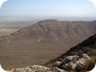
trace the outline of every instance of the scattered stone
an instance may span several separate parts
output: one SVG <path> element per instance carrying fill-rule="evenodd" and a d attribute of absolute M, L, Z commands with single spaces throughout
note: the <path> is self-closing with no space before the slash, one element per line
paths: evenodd
<path fill-rule="evenodd" d="M 54 67 L 58 67 L 61 63 L 60 61 L 56 61 L 54 65 L 56 66 Z"/>
<path fill-rule="evenodd" d="M 86 54 L 81 54 L 83 55 L 78 56 L 80 55 L 75 55 L 71 56 L 71 55 L 66 57 L 63 62 L 57 61 L 56 61 L 54 65 L 56 66 L 52 68 L 50 68 L 43 66 L 37 65 L 27 66 L 24 68 L 14 68 L 11 70 L 7 72 L 87 72 L 88 71 L 87 68 L 88 68 L 92 65 L 90 64 L 95 65 L 93 67 L 96 65 L 91 63 L 93 63 L 96 61 L 92 62 L 92 61 L 90 57 Z"/>
<path fill-rule="evenodd" d="M 67 56 L 66 59 L 61 63 L 58 68 L 65 70 L 69 72 L 73 71 L 73 72 L 85 72 L 85 71 L 88 71 L 88 69 L 89 67 L 92 69 L 92 68 L 94 68 L 95 65 L 94 65 L 95 63 L 94 63 L 95 61 L 93 62 L 90 57 L 87 54 L 83 54 L 79 56 L 79 55 Z M 90 66 L 92 66 L 91 68 Z M 92 64 L 92 65 L 91 65 Z"/>

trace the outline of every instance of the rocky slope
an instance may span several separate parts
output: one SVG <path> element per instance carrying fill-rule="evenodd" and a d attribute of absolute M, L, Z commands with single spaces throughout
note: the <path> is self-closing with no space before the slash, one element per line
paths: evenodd
<path fill-rule="evenodd" d="M 3 36 L 0 37 L 0 62 L 3 63 L 3 64 L 5 68 L 9 68 L 14 66 L 14 67 L 30 65 L 37 64 L 43 64 L 45 62 L 49 61 L 49 60 L 54 58 L 70 49 L 70 47 L 74 46 L 75 45 L 92 35 L 96 33 L 96 21 L 86 21 L 88 22 L 80 21 L 66 21 L 50 20 L 44 20 L 25 28 L 21 29 L 16 32 L 9 35 Z"/>
<path fill-rule="evenodd" d="M 92 70 L 90 69 L 94 68 L 96 61 L 96 34 L 90 37 L 86 40 L 85 40 L 81 43 L 71 48 L 65 53 L 64 53 L 58 57 L 54 59 L 51 60 L 45 64 L 46 66 L 51 67 L 58 67 L 62 69 L 62 68 L 65 69 L 63 68 L 67 69 L 65 68 L 66 66 L 65 67 L 66 63 L 68 63 L 68 61 L 71 62 L 69 60 L 71 59 L 72 62 L 72 58 L 75 57 L 76 61 L 80 61 L 78 60 L 83 57 L 83 55 L 87 58 L 89 59 L 88 56 L 90 57 L 90 60 L 92 60 L 91 65 L 89 65 L 90 67 L 86 70 Z M 60 65 L 55 65 L 58 64 Z M 93 61 L 93 65 L 92 63 Z M 84 55 L 85 54 L 87 55 Z M 67 59 L 67 62 L 66 61 Z"/>
<path fill-rule="evenodd" d="M 95 66 L 96 60 L 96 34 L 90 37 L 86 40 L 85 40 L 81 43 L 73 47 L 65 53 L 64 53 L 60 56 L 54 59 L 49 61 L 49 62 L 45 64 L 45 66 L 34 65 L 32 66 L 28 66 L 24 68 L 14 68 L 9 71 L 10 72 L 84 72 L 92 70 Z M 46 66 L 48 67 L 45 67 Z"/>

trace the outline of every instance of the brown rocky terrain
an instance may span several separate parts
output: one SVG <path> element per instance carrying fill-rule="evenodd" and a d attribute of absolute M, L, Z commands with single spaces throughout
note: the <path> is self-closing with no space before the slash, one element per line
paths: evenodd
<path fill-rule="evenodd" d="M 45 64 L 45 66 L 34 65 L 21 68 L 13 68 L 8 72 L 86 72 L 91 70 L 95 67 L 96 59 L 96 34 L 92 36 L 82 42 L 75 46 L 69 49 L 69 50 L 58 57 L 52 60 L 51 60 Z M 45 67 L 46 66 L 48 67 Z"/>
<path fill-rule="evenodd" d="M 86 39 L 90 36 L 96 33 L 96 21 L 85 21 L 87 22 L 81 21 L 67 21 L 49 20 L 44 20 L 42 21 L 41 21 L 28 27 L 23 28 L 21 29 L 16 32 L 9 35 L 4 36 L 0 36 L 0 61 L 4 67 L 8 69 L 8 68 L 15 67 L 20 67 L 28 65 L 41 64 L 43 64 L 51 59 L 52 59 L 65 52 L 71 48 L 69 47 L 71 47 Z"/>
<path fill-rule="evenodd" d="M 62 69 L 63 68 L 64 69 L 63 67 L 64 67 L 63 65 L 64 65 L 64 62 L 65 62 L 65 65 L 67 62 L 66 62 L 66 58 L 68 62 L 68 59 L 67 58 L 69 57 L 74 57 L 77 58 L 76 61 L 79 61 L 80 58 L 82 58 L 82 54 L 85 54 L 86 57 L 88 58 L 88 56 L 90 57 L 90 60 L 92 60 L 92 62 L 91 62 L 92 64 L 90 64 L 87 70 L 90 70 L 94 68 L 96 63 L 96 34 L 83 41 L 83 42 L 78 44 L 79 44 L 71 48 L 68 51 L 57 57 L 58 57 L 51 60 L 45 64 L 47 67 L 51 67 L 52 68 L 52 67 L 58 67 Z M 62 64 L 58 65 L 58 66 L 56 66 L 57 60 L 59 62 Z M 82 71 L 79 71 L 82 72 Z M 89 55 L 87 56 L 87 55 Z M 67 69 L 65 68 L 65 69 Z M 79 59 L 78 59 L 79 58 Z M 87 62 L 87 61 L 86 61 Z M 87 63 L 86 63 L 87 64 Z M 66 66 L 65 66 L 66 67 Z M 84 72 L 85 72 L 85 71 Z"/>

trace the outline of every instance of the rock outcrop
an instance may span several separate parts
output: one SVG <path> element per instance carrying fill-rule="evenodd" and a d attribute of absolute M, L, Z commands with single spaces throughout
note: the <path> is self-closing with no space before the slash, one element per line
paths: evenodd
<path fill-rule="evenodd" d="M 53 68 L 53 69 L 43 66 L 37 65 L 32 65 L 34 66 L 29 66 L 22 68 L 14 68 L 7 72 L 67 72 L 67 71 L 57 68 Z"/>
<path fill-rule="evenodd" d="M 53 67 L 57 67 L 61 69 L 65 70 L 69 72 L 73 71 L 74 72 L 84 72 L 92 70 L 95 66 L 96 60 L 96 34 L 92 36 L 86 40 L 74 47 L 73 47 L 65 53 L 58 57 L 52 60 L 51 60 L 47 63 L 45 65 L 52 68 Z"/>
<path fill-rule="evenodd" d="M 13 68 L 9 71 L 7 72 L 84 72 L 92 70 L 95 66 L 95 60 L 92 60 L 91 57 L 90 57 L 86 54 L 80 54 L 80 57 L 79 55 L 67 56 L 64 61 L 61 62 L 57 61 L 54 66 L 55 67 L 49 68 L 44 66 L 36 65 L 28 66 L 21 68 Z"/>

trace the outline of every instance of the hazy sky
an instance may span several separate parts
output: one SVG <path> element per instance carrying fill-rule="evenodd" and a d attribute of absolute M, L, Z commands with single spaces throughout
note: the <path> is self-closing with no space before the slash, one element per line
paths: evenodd
<path fill-rule="evenodd" d="M 17 16 L 15 15 L 20 16 L 18 15 L 23 16 L 21 15 L 26 16 L 54 16 L 57 17 L 55 16 L 63 17 L 67 17 L 65 16 L 70 17 L 95 17 L 96 15 L 96 9 L 95 5 L 94 5 L 88 0 L 8 0 L 8 1 L 4 3 L 0 9 L 0 16 Z"/>

